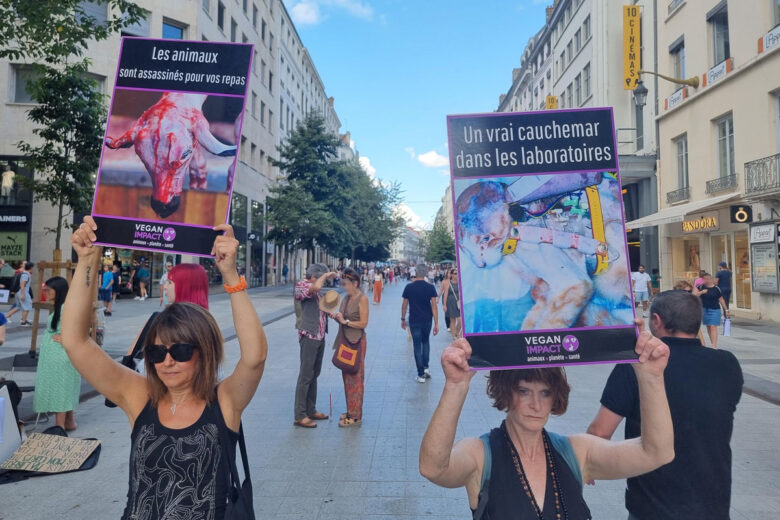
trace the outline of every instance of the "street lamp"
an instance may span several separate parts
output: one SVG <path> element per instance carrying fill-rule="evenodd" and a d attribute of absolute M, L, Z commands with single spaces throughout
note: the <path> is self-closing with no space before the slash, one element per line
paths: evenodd
<path fill-rule="evenodd" d="M 637 107 L 642 108 L 646 105 L 646 101 L 648 90 L 644 85 L 642 81 L 640 80 L 634 90 L 633 89 L 634 100 Z"/>

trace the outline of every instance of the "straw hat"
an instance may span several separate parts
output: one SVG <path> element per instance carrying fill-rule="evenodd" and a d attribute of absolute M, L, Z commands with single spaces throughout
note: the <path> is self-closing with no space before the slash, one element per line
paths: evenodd
<path fill-rule="evenodd" d="M 320 298 L 319 305 L 320 310 L 326 313 L 333 313 L 338 311 L 340 303 L 340 297 L 339 293 L 335 290 L 329 290 Z"/>

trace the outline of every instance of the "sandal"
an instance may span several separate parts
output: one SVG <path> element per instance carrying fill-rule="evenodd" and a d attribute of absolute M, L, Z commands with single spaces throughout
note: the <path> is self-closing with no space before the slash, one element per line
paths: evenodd
<path fill-rule="evenodd" d="M 347 414 L 347 416 L 340 420 L 338 424 L 339 427 L 353 427 L 357 426 L 357 427 L 361 426 L 362 423 L 360 419 L 354 419 L 350 417 Z"/>
<path fill-rule="evenodd" d="M 316 428 L 317 424 L 313 421 L 307 417 L 305 417 L 297 421 L 296 419 L 294 422 L 294 426 L 305 428 Z"/>
<path fill-rule="evenodd" d="M 314 420 L 325 420 L 329 419 L 329 415 L 320 412 L 316 412 L 308 416 L 309 419 Z"/>

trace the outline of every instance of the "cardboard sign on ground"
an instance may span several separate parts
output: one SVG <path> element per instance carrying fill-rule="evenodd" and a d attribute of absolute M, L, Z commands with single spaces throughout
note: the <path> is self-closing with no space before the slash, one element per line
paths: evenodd
<path fill-rule="evenodd" d="M 79 469 L 89 456 L 101 443 L 97 440 L 86 440 L 39 433 L 33 433 L 14 453 L 11 457 L 0 465 L 1 469 L 35 471 L 47 473 L 60 473 Z"/>

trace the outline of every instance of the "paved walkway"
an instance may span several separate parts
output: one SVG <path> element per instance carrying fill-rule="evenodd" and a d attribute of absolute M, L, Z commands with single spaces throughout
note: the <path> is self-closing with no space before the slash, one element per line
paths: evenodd
<path fill-rule="evenodd" d="M 416 383 L 411 343 L 399 326 L 401 283 L 387 289 L 380 305 L 372 306 L 368 337 L 366 387 L 363 428 L 341 429 L 334 420 L 321 422 L 316 430 L 293 428 L 293 398 L 298 369 L 298 347 L 292 317 L 279 318 L 291 311 L 290 289 L 251 293 L 266 326 L 270 347 L 266 372 L 256 395 L 243 416 L 253 477 L 257 517 L 264 519 L 311 519 L 470 518 L 464 491 L 439 488 L 422 479 L 417 470 L 419 443 L 444 385 L 438 358 L 450 339 L 445 330 L 432 340 L 431 365 L 433 379 L 427 384 Z M 98 437 L 104 445 L 99 466 L 86 472 L 37 478 L 0 487 L 0 519 L 97 518 L 119 518 L 124 507 L 128 474 L 129 426 L 121 410 L 104 408 L 101 397 L 84 401 L 76 413 L 79 426 L 74 437 Z M 733 440 L 733 473 L 732 520 L 780 518 L 780 492 L 776 484 L 780 475 L 780 415 L 775 404 L 744 394 L 737 412 Z M 583 432 L 598 409 L 601 390 L 612 366 L 571 367 L 568 372 L 573 388 L 568 413 L 550 421 L 550 429 L 563 433 Z M 720 346 L 733 349 L 743 362 L 745 373 L 772 384 L 780 382 L 777 335 L 735 327 L 735 335 Z M 484 375 L 475 376 L 459 425 L 458 437 L 479 435 L 500 423 L 503 414 L 492 408 L 485 394 Z M 623 481 L 600 482 L 584 492 L 595 519 L 624 519 Z M 107 350 L 121 354 L 154 307 L 148 302 L 123 304 L 113 320 L 126 319 L 122 333 L 107 325 L 107 344 L 113 345 L 112 337 L 123 338 Z M 341 373 L 326 361 L 320 378 L 319 409 L 328 413 L 331 400 L 335 417 L 345 410 Z M 227 338 L 232 334 L 226 297 L 214 296 L 211 307 Z M 236 340 L 227 342 L 228 371 L 239 355 Z M 134 304 L 150 307 L 131 320 L 129 310 Z"/>

